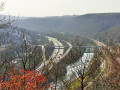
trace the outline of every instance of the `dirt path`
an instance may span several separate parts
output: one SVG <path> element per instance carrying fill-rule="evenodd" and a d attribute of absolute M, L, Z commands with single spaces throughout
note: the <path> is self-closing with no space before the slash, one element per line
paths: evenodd
<path fill-rule="evenodd" d="M 106 65 L 107 67 L 105 76 L 109 79 L 110 79 L 111 82 L 118 86 L 120 86 L 120 62 L 119 64 L 120 57 L 116 55 L 119 54 L 120 54 L 120 50 L 119 48 L 119 52 L 112 53 L 114 52 L 114 50 L 110 50 L 109 47 L 108 47 L 104 44 L 96 40 L 92 39 L 93 43 L 94 43 L 98 46 L 102 46 L 103 48 L 102 52 L 104 56 L 104 61 L 105 59 Z"/>

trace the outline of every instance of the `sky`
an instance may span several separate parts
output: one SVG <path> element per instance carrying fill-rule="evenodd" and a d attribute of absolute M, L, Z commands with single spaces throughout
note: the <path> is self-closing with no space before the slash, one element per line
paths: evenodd
<path fill-rule="evenodd" d="M 0 14 L 5 14 L 17 16 L 34 17 L 40 17 L 51 16 L 55 16 L 72 15 L 81 15 L 89 13 L 101 13 L 116 12 L 120 12 L 120 0 L 0 0 L 0 2 L 3 1 L 5 1 L 5 5 L 4 9 Z"/>

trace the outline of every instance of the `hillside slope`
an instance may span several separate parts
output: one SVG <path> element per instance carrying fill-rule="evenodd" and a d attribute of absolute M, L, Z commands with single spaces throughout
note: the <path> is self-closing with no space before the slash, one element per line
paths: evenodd
<path fill-rule="evenodd" d="M 99 33 L 94 36 L 95 38 L 101 41 L 104 41 L 105 38 L 108 38 L 112 40 L 120 42 L 120 24 L 118 25 L 116 25 L 111 28 Z"/>
<path fill-rule="evenodd" d="M 120 25 L 116 25 L 118 26 L 115 26 L 111 28 L 104 32 L 108 34 L 108 38 L 109 37 L 116 40 L 120 40 Z"/>
<path fill-rule="evenodd" d="M 95 33 L 104 31 L 114 26 L 115 25 L 116 25 L 120 24 L 120 13 L 103 13 L 101 14 L 90 14 L 82 15 L 70 16 L 54 17 L 37 18 L 29 18 L 20 20 L 19 28 L 20 27 L 21 27 L 36 31 L 45 32 L 64 32 L 77 34 L 81 35 L 85 36 L 83 35 L 88 35 L 95 34 Z"/>

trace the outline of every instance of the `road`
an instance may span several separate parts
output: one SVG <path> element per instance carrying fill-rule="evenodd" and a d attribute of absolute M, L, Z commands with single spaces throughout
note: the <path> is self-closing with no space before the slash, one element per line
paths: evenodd
<path fill-rule="evenodd" d="M 49 60 L 55 60 L 53 61 L 58 62 L 59 58 L 61 58 L 61 56 L 62 56 L 64 52 L 64 48 L 63 44 L 56 39 L 51 37 L 48 37 L 49 41 L 52 41 L 54 45 L 55 48 Z M 61 49 L 59 49 L 59 46 L 63 48 Z"/>
<path fill-rule="evenodd" d="M 42 63 L 36 70 L 40 72 L 42 72 L 43 71 L 45 66 L 47 66 L 49 70 L 52 69 L 53 65 L 53 64 L 57 63 L 56 64 L 62 60 L 62 58 L 63 58 L 68 54 L 72 47 L 72 45 L 68 42 L 66 43 L 70 46 L 69 47 L 65 53 L 64 52 L 64 47 L 62 43 L 55 38 L 50 37 L 46 36 L 48 39 L 48 40 L 53 42 L 55 48 L 52 54 L 49 59 L 50 60 L 46 60 L 45 57 L 45 50 L 44 46 L 42 46 L 44 57 L 44 59 Z M 64 53 L 64 54 L 63 55 L 63 53 Z"/>
<path fill-rule="evenodd" d="M 72 45 L 68 42 L 66 40 L 66 44 L 67 43 L 69 47 L 65 53 L 62 57 L 63 58 L 67 55 L 72 48 Z"/>
<path fill-rule="evenodd" d="M 47 66 L 49 70 L 52 68 L 54 62 L 55 63 L 59 62 L 59 61 L 62 56 L 64 52 L 64 48 L 62 49 L 58 49 L 59 45 L 60 46 L 64 47 L 62 43 L 57 40 L 56 38 L 48 37 L 46 37 L 50 40 L 48 41 L 52 41 L 55 47 L 57 47 L 57 49 L 54 49 L 53 53 L 52 54 L 49 59 L 50 60 L 44 60 L 40 66 L 36 69 L 37 71 L 42 72 L 43 71 L 45 66 Z"/>

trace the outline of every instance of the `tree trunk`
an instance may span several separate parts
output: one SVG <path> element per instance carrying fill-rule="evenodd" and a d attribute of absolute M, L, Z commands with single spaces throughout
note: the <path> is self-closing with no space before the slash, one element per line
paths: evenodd
<path fill-rule="evenodd" d="M 84 79 L 82 75 L 81 80 L 81 90 L 83 90 L 84 87 L 83 84 L 84 86 L 83 81 Z"/>
<path fill-rule="evenodd" d="M 57 85 L 57 76 L 56 74 L 55 86 L 55 90 L 58 90 L 56 89 Z"/>

